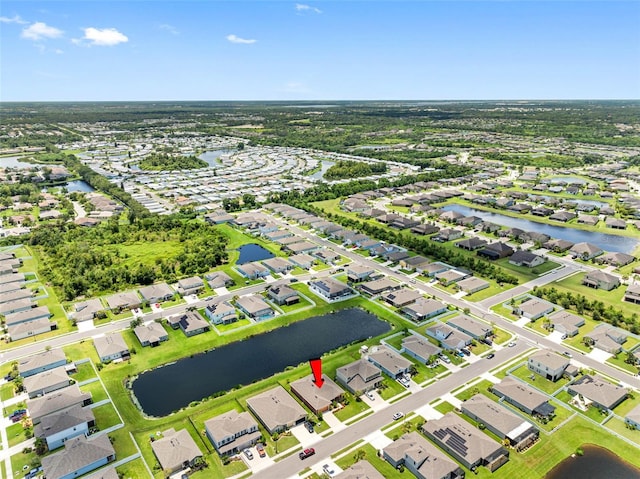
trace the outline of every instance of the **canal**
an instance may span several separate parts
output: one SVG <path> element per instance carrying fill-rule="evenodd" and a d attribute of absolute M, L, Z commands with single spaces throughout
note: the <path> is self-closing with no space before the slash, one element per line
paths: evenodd
<path fill-rule="evenodd" d="M 132 383 L 133 391 L 144 414 L 161 417 L 188 405 L 193 402 L 222 391 L 227 391 L 239 385 L 247 385 L 283 371 L 290 366 L 295 366 L 352 342 L 377 336 L 390 330 L 390 325 L 364 310 L 353 308 L 307 319 L 279 329 L 220 347 L 210 351 L 180 360 L 172 364 L 143 373 Z"/>
<path fill-rule="evenodd" d="M 628 463 L 623 461 L 617 456 L 606 449 L 591 445 L 586 445 L 582 447 L 584 454 L 583 456 L 570 457 L 564 460 L 549 473 L 544 479 L 571 479 L 575 478 L 586 479 L 640 479 L 640 470 Z"/>
<path fill-rule="evenodd" d="M 455 211 L 467 216 L 476 216 L 484 220 L 504 226 L 512 228 L 519 228 L 525 231 L 533 231 L 545 234 L 553 238 L 566 240 L 575 243 L 586 242 L 594 244 L 607 252 L 620 252 L 631 254 L 638 245 L 638 240 L 634 238 L 591 231 L 587 231 L 541 223 L 522 218 L 511 217 L 498 213 L 489 212 L 466 206 L 457 204 L 450 204 L 440 208 L 444 211 Z"/>

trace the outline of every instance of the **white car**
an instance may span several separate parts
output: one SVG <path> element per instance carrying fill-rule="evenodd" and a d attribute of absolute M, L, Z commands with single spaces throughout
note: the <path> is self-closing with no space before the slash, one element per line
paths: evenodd
<path fill-rule="evenodd" d="M 334 468 L 328 464 L 324 464 L 323 467 L 323 471 L 331 477 L 333 477 L 335 474 L 336 473 Z"/>
<path fill-rule="evenodd" d="M 393 420 L 398 420 L 404 417 L 404 413 L 402 412 L 397 412 L 392 415 Z"/>
<path fill-rule="evenodd" d="M 517 344 L 513 341 L 512 341 L 508 343 L 508 347 L 513 347 Z"/>
<path fill-rule="evenodd" d="M 376 400 L 375 399 L 375 395 L 370 391 L 365 394 L 368 399 L 372 401 Z"/>

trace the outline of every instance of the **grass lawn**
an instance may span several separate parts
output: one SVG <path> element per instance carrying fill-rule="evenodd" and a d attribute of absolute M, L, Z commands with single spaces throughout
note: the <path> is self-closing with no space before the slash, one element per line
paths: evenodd
<path fill-rule="evenodd" d="M 26 431 L 32 428 L 24 428 L 21 422 L 13 424 L 6 429 L 7 438 L 9 443 L 9 447 L 15 446 L 26 440 L 27 440 Z"/>
<path fill-rule="evenodd" d="M 402 340 L 410 335 L 410 333 L 406 332 L 407 333 L 402 333 L 393 335 L 393 337 L 385 338 L 385 342 L 398 350 L 400 350 L 402 346 Z"/>
<path fill-rule="evenodd" d="M 394 380 L 385 377 L 383 380 L 383 385 L 379 390 L 379 394 L 383 399 L 388 400 L 406 391 L 406 389 L 401 384 Z"/>
<path fill-rule="evenodd" d="M 108 403 L 101 406 L 96 407 L 92 409 L 96 419 L 96 425 L 100 430 L 104 430 L 108 428 L 121 423 L 121 421 L 112 403 Z"/>
<path fill-rule="evenodd" d="M 353 417 L 370 409 L 368 405 L 364 401 L 360 400 L 352 399 L 349 404 L 339 410 L 334 412 L 335 417 L 339 419 L 341 422 L 345 422 L 349 419 Z"/>
<path fill-rule="evenodd" d="M 491 310 L 492 311 L 501 316 L 511 321 L 515 321 L 519 319 L 519 316 L 513 314 L 512 309 L 508 308 L 501 303 L 499 304 L 494 306 L 490 308 Z"/>
<path fill-rule="evenodd" d="M 629 372 L 634 375 L 638 373 L 638 368 L 636 365 L 632 365 L 626 362 L 625 363 L 626 353 L 622 352 L 617 355 L 610 358 L 606 360 L 606 363 L 616 366 L 620 368 Z"/>
<path fill-rule="evenodd" d="M 583 294 L 590 301 L 596 300 L 604 303 L 605 307 L 612 306 L 614 309 L 619 310 L 626 316 L 630 316 L 638 312 L 638 307 L 632 303 L 623 301 L 622 299 L 626 289 L 624 286 L 620 286 L 610 291 L 598 290 L 582 285 L 581 282 L 585 275 L 583 273 L 570 276 L 552 285 L 559 291 L 569 291 L 573 293 Z"/>
<path fill-rule="evenodd" d="M 456 398 L 460 400 L 465 401 L 473 396 L 478 393 L 483 394 L 493 400 L 497 398 L 486 389 L 494 384 L 485 379 L 474 385 L 469 387 L 461 392 L 455 395 Z"/>
<path fill-rule="evenodd" d="M 14 397 L 14 388 L 13 383 L 6 383 L 0 387 L 0 399 L 1 401 L 5 401 Z"/>
<path fill-rule="evenodd" d="M 534 373 L 528 369 L 526 365 L 523 365 L 510 373 L 512 375 L 522 380 L 543 392 L 550 395 L 567 384 L 569 380 L 562 378 L 555 382 L 554 382 Z M 531 379 L 532 375 L 534 379 Z"/>
<path fill-rule="evenodd" d="M 495 337 L 494 335 L 493 341 L 497 344 L 502 344 L 512 339 L 512 334 L 500 328 L 496 327 L 494 327 Z"/>
<path fill-rule="evenodd" d="M 555 396 L 555 397 L 563 402 L 567 404 L 575 411 L 599 423 L 600 423 L 605 419 L 606 415 L 602 414 L 598 409 L 594 407 L 590 407 L 585 411 L 583 411 L 569 403 L 573 397 L 566 391 L 562 391 Z"/>
<path fill-rule="evenodd" d="M 585 325 L 579 328 L 579 333 L 575 336 L 566 340 L 565 343 L 575 348 L 585 352 L 590 352 L 592 348 L 585 346 L 582 342 L 584 335 L 591 332 L 599 323 L 589 318 L 582 316 L 585 320 Z"/>
<path fill-rule="evenodd" d="M 88 362 L 81 363 L 76 365 L 77 372 L 71 375 L 72 379 L 79 383 L 87 380 L 93 378 L 97 378 L 96 372 L 91 362 L 87 361 Z"/>
<path fill-rule="evenodd" d="M 117 473 L 124 479 L 133 479 L 148 478 L 149 474 L 141 458 L 133 460 L 116 468 Z"/>
<path fill-rule="evenodd" d="M 92 396 L 92 399 L 94 403 L 101 401 L 108 398 L 108 396 L 100 381 L 95 381 L 83 385 L 79 388 L 84 392 L 90 392 Z"/>
<path fill-rule="evenodd" d="M 455 410 L 455 406 L 448 402 L 444 401 L 434 407 L 435 410 L 443 414 L 443 415 L 447 413 Z"/>
<path fill-rule="evenodd" d="M 447 370 L 443 365 L 439 363 L 436 367 L 430 368 L 423 364 L 419 362 L 415 362 L 414 358 L 407 355 L 403 355 L 406 359 L 414 361 L 414 366 L 417 370 L 417 374 L 412 377 L 413 381 L 417 383 L 417 384 L 421 384 L 430 379 Z"/>
<path fill-rule="evenodd" d="M 277 449 L 278 453 L 288 450 L 298 445 L 299 443 L 298 439 L 289 431 L 281 435 L 277 441 Z M 272 456 L 276 454 L 275 450 L 275 446 L 272 442 L 271 444 L 267 444 L 266 450 L 268 455 Z"/>
<path fill-rule="evenodd" d="M 634 429 L 628 429 L 624 420 L 614 417 L 607 421 L 604 426 L 612 431 L 625 437 L 631 440 L 640 446 L 640 430 Z"/>
<path fill-rule="evenodd" d="M 133 441 L 130 436 L 127 428 L 120 428 L 108 434 L 109 437 L 116 452 L 116 457 L 124 458 L 137 453 L 137 449 Z"/>
<path fill-rule="evenodd" d="M 297 310 L 312 306 L 312 303 L 308 300 L 306 298 L 300 297 L 299 302 L 294 304 L 288 305 L 282 305 L 278 306 L 285 314 L 293 312 Z"/>
<path fill-rule="evenodd" d="M 633 409 L 640 404 L 640 394 L 632 392 L 629 397 L 620 404 L 613 409 L 614 413 L 619 416 L 624 417 Z"/>
<path fill-rule="evenodd" d="M 471 294 L 464 296 L 464 300 L 465 299 L 472 302 L 478 302 L 513 288 L 517 285 L 507 284 L 499 285 L 495 280 L 486 278 L 482 278 L 490 283 L 489 287 Z"/>
<path fill-rule="evenodd" d="M 221 334 L 231 331 L 235 329 L 247 326 L 251 324 L 251 320 L 244 318 L 246 319 L 241 319 L 229 324 L 224 324 L 214 325 L 215 329 Z"/>
<path fill-rule="evenodd" d="M 39 466 L 41 463 L 40 459 L 34 451 L 27 453 L 20 452 L 11 456 L 11 465 L 14 472 L 15 477 L 23 477 L 19 474 L 23 474 L 29 471 L 31 468 Z"/>
<path fill-rule="evenodd" d="M 393 440 L 395 440 L 404 434 L 410 432 L 418 430 L 418 425 L 421 425 L 425 423 L 425 419 L 418 415 L 412 417 L 409 419 L 405 419 L 397 422 L 399 423 L 393 428 L 385 432 L 385 435 Z"/>

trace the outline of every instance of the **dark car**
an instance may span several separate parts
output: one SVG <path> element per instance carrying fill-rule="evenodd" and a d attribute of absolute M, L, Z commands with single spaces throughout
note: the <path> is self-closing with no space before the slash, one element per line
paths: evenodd
<path fill-rule="evenodd" d="M 315 454 L 315 449 L 313 448 L 308 448 L 299 453 L 299 457 L 302 461 L 303 460 Z"/>
<path fill-rule="evenodd" d="M 491 359 L 495 357 L 495 354 L 491 353 L 486 356 L 487 359 Z"/>
<path fill-rule="evenodd" d="M 307 427 L 308 432 L 313 433 L 314 431 L 314 424 L 310 422 L 306 422 L 305 425 L 306 429 Z"/>

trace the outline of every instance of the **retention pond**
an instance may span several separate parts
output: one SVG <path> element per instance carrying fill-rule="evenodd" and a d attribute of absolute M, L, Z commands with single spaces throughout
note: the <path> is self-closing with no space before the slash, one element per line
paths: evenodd
<path fill-rule="evenodd" d="M 545 479 L 571 479 L 575 478 L 584 479 L 640 479 L 640 470 L 630 464 L 623 461 L 617 456 L 606 449 L 595 446 L 587 445 L 582 448 L 585 455 L 567 458 L 563 461 L 548 474 Z"/>
<path fill-rule="evenodd" d="M 353 342 L 377 336 L 390 330 L 390 325 L 364 310 L 352 308 L 321 316 L 314 317 L 197 355 L 180 360 L 176 362 L 141 374 L 132 384 L 133 392 L 143 412 L 150 416 L 164 416 L 203 398 L 269 377 L 286 369 L 322 355 L 330 351 Z"/>

